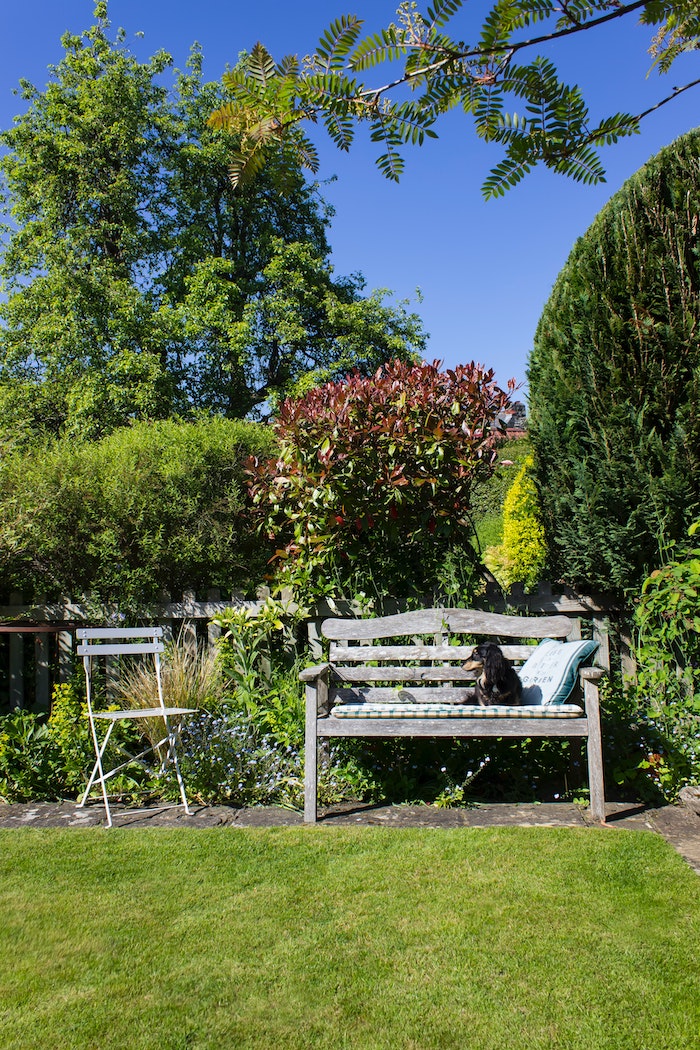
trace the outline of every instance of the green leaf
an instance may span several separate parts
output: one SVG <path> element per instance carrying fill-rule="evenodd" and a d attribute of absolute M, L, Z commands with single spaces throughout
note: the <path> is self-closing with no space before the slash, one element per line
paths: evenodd
<path fill-rule="evenodd" d="M 270 81 L 277 76 L 277 72 L 273 58 L 262 44 L 258 41 L 253 48 L 246 62 L 246 70 L 250 77 L 262 87 L 266 87 Z"/>
<path fill-rule="evenodd" d="M 405 56 L 407 49 L 403 42 L 402 38 L 395 26 L 391 26 L 378 33 L 366 38 L 355 50 L 348 63 L 349 68 L 353 71 L 359 71 L 371 68 L 383 62 L 394 62 Z"/>
<path fill-rule="evenodd" d="M 344 15 L 339 19 L 335 20 L 321 38 L 316 48 L 315 59 L 321 63 L 327 70 L 342 68 L 345 59 L 354 46 L 364 23 L 354 15 Z"/>
<path fill-rule="evenodd" d="M 426 19 L 431 26 L 444 26 L 462 7 L 465 0 L 435 0 L 432 7 L 427 8 Z"/>

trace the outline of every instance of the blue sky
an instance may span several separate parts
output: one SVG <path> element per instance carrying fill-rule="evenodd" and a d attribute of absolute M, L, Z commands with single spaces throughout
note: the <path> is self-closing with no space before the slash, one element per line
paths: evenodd
<path fill-rule="evenodd" d="M 475 360 L 494 368 L 501 385 L 512 377 L 522 384 L 537 322 L 554 282 L 573 245 L 611 195 L 654 153 L 697 124 L 698 89 L 647 118 L 641 134 L 603 152 L 609 178 L 605 184 L 590 188 L 539 170 L 500 200 L 484 202 L 479 186 L 501 154 L 477 140 L 468 119 L 456 113 L 437 129 L 441 137 L 407 153 L 406 171 L 399 185 L 385 181 L 374 166 L 375 147 L 360 138 L 349 155 L 338 152 L 319 129 L 316 138 L 321 158 L 320 179 L 336 178 L 322 192 L 337 210 L 331 230 L 332 260 L 338 274 L 362 271 L 369 288 L 390 288 L 398 298 L 414 299 L 419 288 L 423 299 L 416 307 L 430 336 L 426 358 L 440 358 L 448 367 Z M 359 15 L 373 31 L 392 20 L 397 3 L 384 0 L 247 0 L 109 0 L 112 27 L 124 26 L 127 43 L 142 60 L 164 47 L 183 68 L 193 41 L 203 45 L 205 77 L 216 80 L 242 50 L 261 40 L 277 59 L 287 53 L 307 54 L 331 20 L 346 12 Z M 668 76 L 646 75 L 651 62 L 646 52 L 651 32 L 639 27 L 623 25 L 589 33 L 552 51 L 563 74 L 583 87 L 595 118 L 617 111 L 639 112 L 670 92 L 674 85 L 698 77 L 698 57 L 688 56 Z M 94 0 L 0 0 L 2 60 L 0 67 L 0 126 L 6 129 L 25 104 L 13 92 L 22 76 L 42 88 L 48 80 L 47 67 L 62 58 L 60 38 L 64 31 L 80 32 L 93 23 Z M 489 3 L 472 0 L 452 29 L 452 35 L 471 40 Z"/>

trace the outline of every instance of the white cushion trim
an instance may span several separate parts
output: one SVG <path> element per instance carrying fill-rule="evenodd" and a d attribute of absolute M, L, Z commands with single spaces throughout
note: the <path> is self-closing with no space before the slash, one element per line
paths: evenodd
<path fill-rule="evenodd" d="M 331 716 L 337 718 L 470 718 L 573 718 L 582 716 L 584 712 L 578 705 L 500 706 L 483 707 L 476 705 L 470 705 L 439 703 L 408 703 L 368 702 L 340 704 L 332 708 Z"/>

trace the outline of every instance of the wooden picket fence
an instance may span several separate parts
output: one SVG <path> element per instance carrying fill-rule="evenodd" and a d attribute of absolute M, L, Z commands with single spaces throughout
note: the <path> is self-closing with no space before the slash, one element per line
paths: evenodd
<path fill-rule="evenodd" d="M 69 680 L 75 669 L 75 631 L 80 626 L 98 625 L 94 611 L 70 600 L 32 605 L 23 604 L 20 594 L 13 594 L 9 605 L 0 606 L 0 713 L 20 708 L 41 712 L 49 711 L 51 693 L 55 683 Z M 216 614 L 235 606 L 260 607 L 261 601 L 246 600 L 235 594 L 224 599 L 218 590 L 210 589 L 205 600 L 198 600 L 193 592 L 185 592 L 179 601 L 166 601 L 150 610 L 149 623 L 163 625 L 167 636 L 202 640 L 214 646 L 221 631 L 211 621 Z M 109 621 L 118 624 L 121 618 L 117 608 L 108 611 Z"/>
<path fill-rule="evenodd" d="M 80 626 L 95 624 L 95 612 L 70 601 L 30 605 L 22 603 L 21 595 L 14 594 L 8 605 L 0 606 L 0 714 L 20 707 L 41 713 L 49 710 L 51 693 L 55 683 L 68 680 L 74 672 L 75 630 Z M 625 609 L 608 597 L 601 595 L 584 596 L 560 587 L 555 593 L 551 585 L 542 584 L 536 593 L 524 594 L 522 589 L 514 588 L 505 596 L 498 588 L 489 588 L 478 607 L 498 612 L 520 612 L 533 615 L 560 613 L 590 621 L 593 637 L 600 642 L 598 661 L 609 669 L 611 662 L 611 643 L 625 673 L 635 673 Z M 266 593 L 263 588 L 257 601 L 247 600 L 236 594 L 226 598 L 212 588 L 204 600 L 198 600 L 193 592 L 185 592 L 179 601 L 166 601 L 152 610 L 149 623 L 162 625 L 170 637 L 184 637 L 215 645 L 220 631 L 211 621 L 214 616 L 231 607 L 259 608 Z M 362 608 L 349 601 L 321 602 L 310 614 L 307 624 L 308 647 L 312 660 L 321 658 L 320 623 L 328 616 L 362 616 Z M 375 612 L 385 614 L 402 610 L 401 602 L 386 603 Z M 119 612 L 115 607 L 110 618 L 112 622 L 119 623 Z"/>

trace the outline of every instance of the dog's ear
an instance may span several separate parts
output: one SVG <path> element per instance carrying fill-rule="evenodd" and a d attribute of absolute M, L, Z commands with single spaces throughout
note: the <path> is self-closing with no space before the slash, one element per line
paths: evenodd
<path fill-rule="evenodd" d="M 484 663 L 484 668 L 486 676 L 489 681 L 494 681 L 497 679 L 501 663 L 501 656 L 500 651 L 494 646 L 490 646 L 485 654 Z"/>

